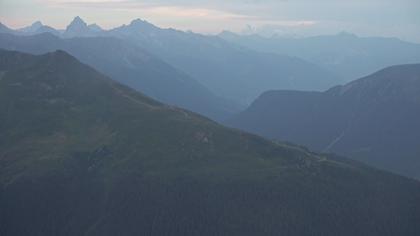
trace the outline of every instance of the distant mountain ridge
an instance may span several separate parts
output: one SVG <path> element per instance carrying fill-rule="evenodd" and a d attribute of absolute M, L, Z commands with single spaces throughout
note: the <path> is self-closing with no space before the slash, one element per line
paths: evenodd
<path fill-rule="evenodd" d="M 373 37 L 360 37 L 351 33 L 344 32 L 334 35 L 325 35 L 302 38 L 288 38 L 275 36 L 268 38 L 257 35 L 240 35 L 230 32 L 225 31 L 218 36 L 230 42 L 238 44 L 248 48 L 263 52 L 279 53 L 298 57 L 313 63 L 336 74 L 340 78 L 340 82 L 346 83 L 356 78 L 360 78 L 386 67 L 401 64 L 407 64 L 420 63 L 420 44 L 405 42 L 395 38 Z"/>
<path fill-rule="evenodd" d="M 5 25 L 0 22 L 0 33 L 13 33 L 13 30 L 9 28 Z"/>
<path fill-rule="evenodd" d="M 31 25 L 20 29 L 17 31 L 21 31 L 27 33 L 32 33 L 37 32 L 40 28 L 44 26 L 41 21 L 37 21 L 35 22 Z"/>
<path fill-rule="evenodd" d="M 211 90 L 214 94 L 244 105 L 248 104 L 263 92 L 269 89 L 284 89 L 315 90 L 320 91 L 339 84 L 335 75 L 321 68 L 316 65 L 295 57 L 266 53 L 262 53 L 247 49 L 228 42 L 216 36 L 210 36 L 170 29 L 162 29 L 146 21 L 139 19 L 133 20 L 130 24 L 107 30 L 99 30 L 95 27 L 90 27 L 79 17 L 75 17 L 64 32 L 59 34 L 63 38 L 86 37 L 116 37 L 127 41 L 140 47 L 157 56 L 174 67 L 186 73 Z M 17 32 L 19 36 L 23 32 Z"/>
<path fill-rule="evenodd" d="M 0 34 L 0 48 L 38 54 L 54 51 L 58 49 L 67 51 L 83 62 L 88 64 L 112 78 L 162 102 L 186 108 L 217 120 L 224 120 L 235 111 L 238 109 L 236 105 L 215 95 L 202 85 L 189 76 L 167 64 L 141 48 L 119 39 L 107 37 L 90 37 L 63 39 L 49 34 L 42 34 L 30 36 L 18 36 L 7 34 Z"/>
<path fill-rule="evenodd" d="M 30 25 L 16 30 L 8 28 L 8 27 L 0 23 L 0 33 L 15 34 L 13 35 L 27 36 L 45 33 L 50 33 L 57 36 L 61 36 L 63 31 L 57 30 L 49 26 L 45 25 L 40 21 L 37 21 Z"/>
<path fill-rule="evenodd" d="M 255 235 L 350 236 L 367 234 L 371 236 L 416 235 L 420 234 L 420 182 L 376 170 L 338 157 L 316 154 L 295 146 L 271 142 L 250 134 L 224 127 L 192 112 L 159 103 L 107 77 L 61 50 L 37 56 L 18 52 L 0 50 L 0 108 L 0 143 L 0 235 L 181 235 L 211 235 L 248 236 Z"/>
<path fill-rule="evenodd" d="M 204 85 L 220 96 L 245 104 L 249 103 L 261 93 L 271 88 L 275 88 L 307 90 L 321 90 L 338 84 L 333 74 L 321 69 L 315 65 L 298 58 L 267 53 L 261 53 L 241 47 L 214 36 L 208 36 L 171 29 L 161 29 L 146 21 L 138 19 L 126 25 L 110 30 L 105 34 L 128 40 L 133 43 L 141 45 L 152 53 L 158 56 L 177 68 L 191 75 Z"/>
<path fill-rule="evenodd" d="M 235 127 L 241 128 L 273 139 L 286 140 L 307 146 L 316 151 L 335 152 L 370 164 L 378 167 L 411 177 L 420 178 L 420 64 L 414 64 L 389 67 L 376 73 L 343 86 L 338 86 L 324 92 L 272 91 L 264 93 L 247 109 L 228 122 Z"/>

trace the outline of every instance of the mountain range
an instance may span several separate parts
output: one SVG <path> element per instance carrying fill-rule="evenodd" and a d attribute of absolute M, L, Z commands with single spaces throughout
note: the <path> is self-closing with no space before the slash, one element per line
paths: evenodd
<path fill-rule="evenodd" d="M 26 35 L 26 36 L 30 35 L 34 35 L 44 33 L 49 33 L 53 34 L 57 36 L 61 35 L 62 31 L 58 30 L 46 25 L 43 25 L 41 21 L 37 21 L 35 22 L 29 26 L 21 28 L 16 30 L 12 29 L 1 23 L 0 24 L 0 33 L 4 33 L 18 35 Z"/>
<path fill-rule="evenodd" d="M 340 83 L 334 75 L 316 65 L 295 57 L 270 53 L 262 53 L 232 44 L 216 36 L 210 36 L 170 29 L 162 29 L 146 21 L 138 19 L 133 21 L 129 24 L 108 30 L 102 30 L 99 26 L 88 25 L 80 17 L 76 17 L 59 36 L 64 38 L 87 37 L 114 37 L 122 39 L 146 50 L 150 53 L 158 57 L 177 69 L 184 72 L 205 86 L 213 93 L 219 96 L 243 105 L 247 105 L 263 92 L 269 89 L 323 90 Z M 21 31 L 13 31 L 12 33 L 18 35 L 29 35 Z"/>
<path fill-rule="evenodd" d="M 412 64 L 389 67 L 373 74 L 342 86 L 334 87 L 324 92 L 280 91 L 270 91 L 263 94 L 247 109 L 234 117 L 228 123 L 233 126 L 259 134 L 271 139 L 285 140 L 300 144 L 319 152 L 333 152 L 350 157 L 377 167 L 415 178 L 420 178 L 420 64 Z"/>
<path fill-rule="evenodd" d="M 224 120 L 235 111 L 238 111 L 239 106 L 215 95 L 197 81 L 186 74 L 174 68 L 168 64 L 139 47 L 124 41 L 120 39 L 108 37 L 88 37 L 63 39 L 53 35 L 47 33 L 29 36 L 18 36 L 10 34 L 0 34 L 0 48 L 14 50 L 37 54 L 41 54 L 57 50 L 64 50 L 70 53 L 84 63 L 88 64 L 117 81 L 129 86 L 159 101 L 178 106 L 194 111 L 212 118 L 216 120 Z"/>
<path fill-rule="evenodd" d="M 322 90 L 339 83 L 333 75 L 315 65 L 298 58 L 285 55 L 258 52 L 232 44 L 216 36 L 207 36 L 199 34 L 171 29 L 162 29 L 142 20 L 137 19 L 126 25 L 111 30 L 105 34 L 125 39 L 133 43 L 141 45 L 170 64 L 192 76 L 215 93 L 221 96 L 243 104 L 249 103 L 263 92 L 271 88 L 276 88 L 306 90 Z"/>
<path fill-rule="evenodd" d="M 250 235 L 418 235 L 420 231 L 420 186 L 419 182 L 377 170 L 340 157 L 317 154 L 296 146 L 271 142 L 251 134 L 227 128 L 194 113 L 157 102 L 105 76 L 63 51 L 57 51 L 37 56 L 13 51 L 0 50 L 0 107 L 0 186 L 0 235 Z"/>
<path fill-rule="evenodd" d="M 257 51 L 275 53 L 298 57 L 315 64 L 331 72 L 338 77 L 339 83 L 345 83 L 349 82 L 355 78 L 360 78 L 386 67 L 401 64 L 405 64 L 420 63 L 420 44 L 412 43 L 403 41 L 396 38 L 372 37 L 360 37 L 351 33 L 343 32 L 336 35 L 328 35 L 300 38 L 289 38 L 274 36 L 269 38 L 256 35 L 239 35 L 228 31 L 224 31 L 218 36 L 228 41 Z"/>
<path fill-rule="evenodd" d="M 146 50 L 150 53 L 158 57 L 177 69 L 187 74 L 208 88 L 213 93 L 219 96 L 246 106 L 262 93 L 268 90 L 279 89 L 317 91 L 321 91 L 333 86 L 346 83 L 355 78 L 359 78 L 386 67 L 399 64 L 420 63 L 420 45 L 403 41 L 395 38 L 373 37 L 360 37 L 350 33 L 343 32 L 336 35 L 329 35 L 301 38 L 288 38 L 277 36 L 273 36 L 269 38 L 257 35 L 241 35 L 226 31 L 216 36 L 204 35 L 172 29 L 162 29 L 146 21 L 138 19 L 128 24 L 108 30 L 103 29 L 96 24 L 87 24 L 79 17 L 75 17 L 71 23 L 63 30 L 57 30 L 37 22 L 30 26 L 15 31 L 3 25 L 0 26 L 0 33 L 11 33 L 17 35 L 31 35 L 48 32 L 63 38 L 86 37 L 115 37 L 123 39 Z M 236 86 L 239 81 L 242 86 Z"/>

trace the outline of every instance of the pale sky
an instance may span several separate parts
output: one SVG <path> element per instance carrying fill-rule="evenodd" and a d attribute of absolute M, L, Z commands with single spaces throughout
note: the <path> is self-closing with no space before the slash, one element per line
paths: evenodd
<path fill-rule="evenodd" d="M 89 23 L 96 23 L 104 28 L 110 28 L 129 23 L 132 19 L 141 18 L 163 28 L 173 28 L 209 34 L 218 33 L 223 30 L 230 30 L 236 32 L 255 32 L 268 35 L 273 33 L 303 36 L 323 34 L 332 34 L 343 31 L 351 32 L 363 36 L 383 36 L 396 37 L 406 40 L 420 43 L 420 0 L 229 0 L 74 0 L 0 0 L 0 21 L 12 28 L 18 28 L 28 25 L 37 20 L 56 28 L 64 28 L 75 16 L 79 16 Z"/>

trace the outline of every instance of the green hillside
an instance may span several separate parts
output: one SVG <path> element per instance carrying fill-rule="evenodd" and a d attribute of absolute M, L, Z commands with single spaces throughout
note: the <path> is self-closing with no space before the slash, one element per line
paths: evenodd
<path fill-rule="evenodd" d="M 376 170 L 341 158 L 320 156 L 298 147 L 273 143 L 253 135 L 227 128 L 196 114 L 177 108 L 161 104 L 109 79 L 62 51 L 37 56 L 0 50 L 0 235 L 420 235 L 420 186 L 418 182 Z"/>

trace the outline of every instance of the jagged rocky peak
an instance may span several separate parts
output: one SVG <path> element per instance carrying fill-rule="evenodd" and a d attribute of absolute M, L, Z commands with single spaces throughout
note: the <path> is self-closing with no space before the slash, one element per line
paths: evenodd
<path fill-rule="evenodd" d="M 42 22 L 41 21 L 37 21 L 35 22 L 30 26 L 35 27 L 39 27 L 43 26 Z"/>
<path fill-rule="evenodd" d="M 138 25 L 148 23 L 148 22 L 139 18 L 132 20 L 130 24 L 131 25 Z"/>
<path fill-rule="evenodd" d="M 100 26 L 95 23 L 93 24 L 88 25 L 88 28 L 92 30 L 92 31 L 99 32 L 104 30 L 100 27 Z"/>
<path fill-rule="evenodd" d="M 65 37 L 87 37 L 94 36 L 99 32 L 103 30 L 98 26 L 99 25 L 93 24 L 88 26 L 86 22 L 81 18 L 78 16 L 76 16 L 71 23 L 67 26 L 66 30 L 63 35 Z"/>
<path fill-rule="evenodd" d="M 67 30 L 74 28 L 87 28 L 87 24 L 78 16 L 76 16 L 70 24 L 70 25 L 67 26 Z"/>
<path fill-rule="evenodd" d="M 37 21 L 33 23 L 29 26 L 19 29 L 19 31 L 27 33 L 31 33 L 35 32 L 40 29 L 40 28 L 44 26 L 41 22 L 42 21 Z"/>
<path fill-rule="evenodd" d="M 36 28 L 37 29 L 43 26 L 42 22 L 41 21 L 37 21 L 33 23 L 30 27 L 32 28 Z"/>
<path fill-rule="evenodd" d="M 143 20 L 139 18 L 137 19 L 136 19 L 132 21 L 131 22 L 129 26 L 131 27 L 140 28 L 149 28 L 149 29 L 153 28 L 157 28 L 157 27 L 145 20 Z"/>

